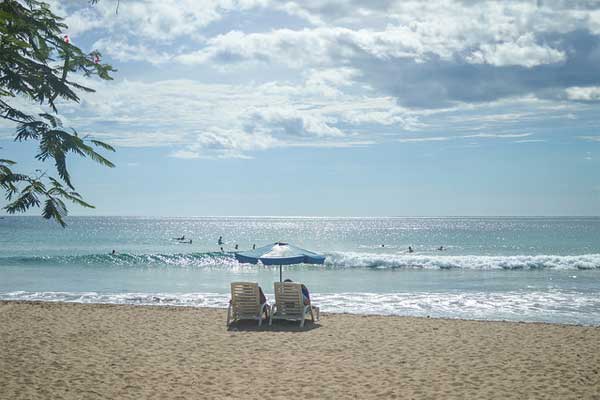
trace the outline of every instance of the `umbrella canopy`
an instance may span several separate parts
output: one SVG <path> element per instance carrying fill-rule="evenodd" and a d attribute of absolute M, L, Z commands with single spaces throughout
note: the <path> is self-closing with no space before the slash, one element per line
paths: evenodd
<path fill-rule="evenodd" d="M 325 260 L 325 256 L 282 242 L 275 243 L 252 250 L 235 253 L 235 257 L 239 262 L 256 264 L 260 261 L 265 265 L 280 265 L 280 282 L 282 279 L 282 271 L 281 266 L 286 265 L 303 263 L 310 264 L 323 264 Z"/>

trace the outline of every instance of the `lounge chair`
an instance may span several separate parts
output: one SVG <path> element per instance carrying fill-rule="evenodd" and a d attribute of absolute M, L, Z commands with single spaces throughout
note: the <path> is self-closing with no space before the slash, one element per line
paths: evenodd
<path fill-rule="evenodd" d="M 262 318 L 265 311 L 270 312 L 270 307 L 268 303 L 260 304 L 260 295 L 258 283 L 246 282 L 233 282 L 231 285 L 231 300 L 228 308 L 227 321 L 227 326 L 236 321 L 249 319 L 254 320 L 258 320 L 258 326 L 262 326 Z"/>
<path fill-rule="evenodd" d="M 312 322 L 315 323 L 315 318 L 314 313 L 318 314 L 316 320 L 318 321 L 320 317 L 320 312 L 318 307 L 311 305 L 305 305 L 303 300 L 301 284 L 290 282 L 274 282 L 275 296 L 275 304 L 270 315 L 269 325 L 272 324 L 273 319 L 300 320 L 300 327 L 304 327 L 304 322 L 308 315 L 310 315 Z"/>

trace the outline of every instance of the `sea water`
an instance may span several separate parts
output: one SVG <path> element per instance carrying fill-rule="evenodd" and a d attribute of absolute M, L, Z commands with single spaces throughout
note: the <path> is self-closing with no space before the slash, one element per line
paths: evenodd
<path fill-rule="evenodd" d="M 326 255 L 326 263 L 320 266 L 304 265 L 283 266 L 284 277 L 305 283 L 323 311 L 374 314 L 422 316 L 495 320 L 532 321 L 600 325 L 600 218 L 353 218 L 253 217 L 146 218 L 136 217 L 70 217 L 66 229 L 37 217 L 6 217 L 0 220 L 0 299 L 155 305 L 227 307 L 230 281 L 257 281 L 272 300 L 273 284 L 279 277 L 278 267 L 240 264 L 234 259 L 235 244 L 241 250 L 278 241 L 284 241 Z M 220 235 L 225 240 L 222 253 L 217 241 Z M 192 240 L 191 244 L 174 240 L 181 236 Z"/>

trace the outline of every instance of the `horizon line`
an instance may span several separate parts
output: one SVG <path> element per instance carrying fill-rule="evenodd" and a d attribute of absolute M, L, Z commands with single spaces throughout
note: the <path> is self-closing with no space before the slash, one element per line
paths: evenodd
<path fill-rule="evenodd" d="M 65 218 L 82 217 L 86 218 L 91 217 L 110 217 L 133 218 L 227 218 L 315 218 L 364 219 L 387 218 L 420 218 L 424 219 L 429 218 L 600 218 L 600 215 L 430 215 L 401 215 L 379 216 L 338 216 L 332 215 L 326 216 L 304 215 L 198 215 L 184 216 L 162 215 L 129 215 L 107 214 L 103 215 L 83 214 L 65 216 Z M 1 218 L 10 217 L 37 217 L 44 218 L 39 214 L 0 214 Z"/>

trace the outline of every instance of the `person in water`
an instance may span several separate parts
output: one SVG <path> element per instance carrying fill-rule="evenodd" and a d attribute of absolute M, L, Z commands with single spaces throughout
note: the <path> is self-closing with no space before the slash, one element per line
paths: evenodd
<path fill-rule="evenodd" d="M 218 243 L 219 246 L 222 246 L 224 244 L 222 236 L 219 236 Z"/>
<path fill-rule="evenodd" d="M 113 249 L 111 253 L 111 255 L 116 255 L 116 251 Z"/>
<path fill-rule="evenodd" d="M 253 245 L 252 249 L 255 250 L 256 248 L 256 244 L 253 244 Z"/>
<path fill-rule="evenodd" d="M 438 251 L 444 251 L 445 250 L 443 246 L 440 246 L 438 249 Z"/>
<path fill-rule="evenodd" d="M 415 252 L 414 251 L 412 247 L 410 245 L 408 248 L 408 252 L 411 253 Z"/>
<path fill-rule="evenodd" d="M 224 250 L 222 246 L 220 248 L 221 253 L 222 252 L 224 252 Z"/>
<path fill-rule="evenodd" d="M 301 287 L 304 305 L 310 305 L 310 296 L 308 288 L 303 284 L 301 284 Z M 286 282 L 294 282 L 290 279 L 287 279 L 283 281 Z"/>
<path fill-rule="evenodd" d="M 235 245 L 235 250 L 238 250 L 238 244 Z"/>

